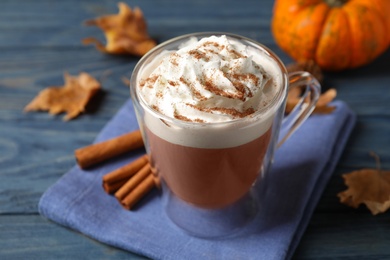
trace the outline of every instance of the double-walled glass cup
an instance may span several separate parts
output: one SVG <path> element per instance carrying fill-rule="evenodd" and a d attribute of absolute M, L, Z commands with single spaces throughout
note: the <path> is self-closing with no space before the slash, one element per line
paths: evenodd
<path fill-rule="evenodd" d="M 319 97 L 320 85 L 312 75 L 306 72 L 299 72 L 288 75 L 284 65 L 276 55 L 266 47 L 255 41 L 235 34 L 207 32 L 181 36 L 162 43 L 147 53 L 137 64 L 131 77 L 131 96 L 153 171 L 162 181 L 163 206 L 170 220 L 189 234 L 201 237 L 216 237 L 229 235 L 242 228 L 256 217 L 257 212 L 261 209 L 259 194 L 256 190 L 270 166 L 275 149 L 285 141 L 306 119 L 312 112 Z M 188 122 L 169 117 L 158 112 L 147 103 L 139 91 L 140 80 L 150 73 L 149 65 L 154 63 L 163 51 L 175 51 L 192 37 L 199 39 L 213 35 L 218 36 L 225 35 L 230 40 L 239 42 L 272 61 L 276 69 L 275 75 L 278 89 L 268 104 L 249 116 L 225 122 Z M 301 101 L 289 116 L 285 118 L 285 106 L 288 89 L 299 86 L 303 91 Z M 285 132 L 280 136 L 281 126 Z"/>

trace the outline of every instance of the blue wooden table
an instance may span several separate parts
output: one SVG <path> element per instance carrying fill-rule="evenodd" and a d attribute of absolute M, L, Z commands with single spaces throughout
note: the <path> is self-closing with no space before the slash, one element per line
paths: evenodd
<path fill-rule="evenodd" d="M 38 213 L 37 204 L 42 193 L 76 163 L 73 154 L 75 149 L 91 143 L 101 129 L 129 97 L 129 91 L 122 81 L 121 77 L 129 77 L 138 58 L 108 56 L 96 51 L 94 47 L 82 45 L 81 40 L 90 35 L 104 40 L 100 29 L 83 26 L 83 21 L 104 14 L 117 13 L 116 2 L 107 0 L 85 1 L 69 0 L 65 1 L 53 0 L 1 0 L 0 6 L 0 259 L 118 259 L 142 257 L 97 242 L 83 235 L 60 226 L 41 217 Z M 336 195 L 345 188 L 340 174 L 365 167 L 375 167 L 375 160 L 368 155 L 370 150 L 380 155 L 383 169 L 390 169 L 390 50 L 366 67 L 339 73 L 326 73 L 325 87 L 335 87 L 338 91 L 338 99 L 345 100 L 358 115 L 358 121 L 341 159 L 314 213 L 293 259 L 380 259 L 390 259 L 390 212 L 373 216 L 364 207 L 353 209 L 340 204 Z M 286 64 L 292 61 L 276 45 L 270 32 L 270 19 L 272 14 L 273 0 L 245 0 L 201 0 L 193 1 L 171 0 L 160 1 L 144 0 L 126 1 L 131 7 L 140 6 L 148 22 L 150 35 L 160 42 L 182 34 L 198 31 L 224 31 L 240 34 L 260 41 L 276 52 Z M 44 87 L 62 85 L 64 71 L 74 75 L 84 70 L 102 81 L 104 91 L 97 101 L 98 107 L 70 122 L 62 122 L 62 116 L 52 116 L 45 113 L 24 113 L 23 108 Z"/>

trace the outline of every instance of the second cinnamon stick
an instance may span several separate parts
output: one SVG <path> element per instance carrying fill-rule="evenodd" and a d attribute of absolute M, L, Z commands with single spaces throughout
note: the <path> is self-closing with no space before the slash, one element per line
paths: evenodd
<path fill-rule="evenodd" d="M 115 197 L 120 201 L 126 196 L 139 184 L 149 175 L 151 174 L 151 171 L 150 164 L 147 164 L 133 176 L 115 193 Z"/>
<path fill-rule="evenodd" d="M 155 186 L 155 182 L 154 177 L 150 173 L 146 178 L 142 180 L 142 182 L 138 185 L 128 194 L 123 198 L 120 202 L 123 207 L 127 209 L 131 209 L 137 202 Z"/>
<path fill-rule="evenodd" d="M 127 180 L 135 174 L 143 167 L 148 163 L 148 155 L 144 155 L 130 163 L 115 170 L 103 176 L 102 181 L 103 179 L 103 186 L 106 191 L 106 192 L 111 193 L 121 187 Z M 117 184 L 119 183 L 122 184 L 122 185 Z"/>

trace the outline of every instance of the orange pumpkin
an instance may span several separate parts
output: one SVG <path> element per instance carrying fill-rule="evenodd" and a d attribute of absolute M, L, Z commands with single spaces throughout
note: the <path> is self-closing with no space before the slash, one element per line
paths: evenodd
<path fill-rule="evenodd" d="M 367 64 L 384 52 L 390 44 L 390 0 L 275 0 L 272 24 L 272 30 L 276 43 L 288 54 L 297 61 L 303 61 L 314 60 L 322 69 L 334 71 L 358 67 Z"/>

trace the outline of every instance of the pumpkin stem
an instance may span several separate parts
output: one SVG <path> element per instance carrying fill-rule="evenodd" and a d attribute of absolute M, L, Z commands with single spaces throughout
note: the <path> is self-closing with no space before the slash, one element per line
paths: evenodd
<path fill-rule="evenodd" d="M 323 0 L 331 7 L 340 7 L 347 3 L 350 0 Z"/>

